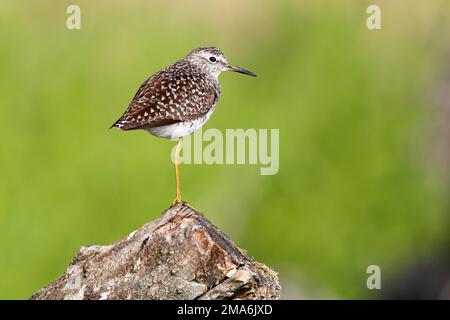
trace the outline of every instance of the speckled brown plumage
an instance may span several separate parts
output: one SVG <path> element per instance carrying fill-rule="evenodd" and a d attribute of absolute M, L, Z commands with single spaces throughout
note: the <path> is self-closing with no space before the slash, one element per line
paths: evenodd
<path fill-rule="evenodd" d="M 145 81 L 138 90 L 122 117 L 114 123 L 112 127 L 117 127 L 123 130 L 129 130 L 144 129 L 155 135 L 168 138 L 175 138 L 184 136 L 200 128 L 209 118 L 217 103 L 220 96 L 220 88 L 218 77 L 221 72 L 228 70 L 254 75 L 248 71 L 228 64 L 221 50 L 213 47 L 195 49 L 184 58 L 158 72 Z"/>
<path fill-rule="evenodd" d="M 192 120 L 207 113 L 212 108 L 216 105 L 220 94 L 220 88 L 217 82 L 209 80 L 207 75 L 189 61 L 182 60 L 172 65 L 171 65 L 152 76 L 144 82 L 141 86 L 124 114 L 114 125 L 124 130 L 143 129 L 164 125 L 187 120 Z"/>

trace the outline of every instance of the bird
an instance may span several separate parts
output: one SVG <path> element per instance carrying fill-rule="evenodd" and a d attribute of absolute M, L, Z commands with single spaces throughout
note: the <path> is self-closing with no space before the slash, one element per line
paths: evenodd
<path fill-rule="evenodd" d="M 183 58 L 152 75 L 141 85 L 121 117 L 111 126 L 125 131 L 134 130 L 144 130 L 155 136 L 177 141 L 174 158 L 176 189 L 174 204 L 182 202 L 180 183 L 179 156 L 182 140 L 186 136 L 200 129 L 209 119 L 217 106 L 221 92 L 219 81 L 219 75 L 225 71 L 231 71 L 255 77 L 257 76 L 252 72 L 228 63 L 222 50 L 216 47 L 201 47 L 191 51 Z"/>

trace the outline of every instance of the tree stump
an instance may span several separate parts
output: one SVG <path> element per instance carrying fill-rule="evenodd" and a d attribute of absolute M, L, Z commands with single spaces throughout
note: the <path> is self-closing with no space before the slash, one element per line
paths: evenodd
<path fill-rule="evenodd" d="M 65 273 L 52 283 L 34 294 L 31 299 L 142 299 L 279 299 L 281 289 L 276 273 L 263 264 L 256 261 L 240 249 L 200 213 L 185 203 L 174 205 L 164 212 L 160 218 L 147 224 L 111 245 L 82 247 L 73 259 Z"/>

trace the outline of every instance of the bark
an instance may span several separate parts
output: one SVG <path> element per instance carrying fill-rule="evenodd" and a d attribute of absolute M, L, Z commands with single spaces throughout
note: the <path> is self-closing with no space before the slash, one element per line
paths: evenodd
<path fill-rule="evenodd" d="M 82 247 L 72 261 L 64 274 L 48 286 L 35 293 L 30 299 L 186 299 L 278 299 L 281 290 L 276 273 L 263 264 L 256 261 L 240 249 L 200 213 L 185 203 L 173 205 L 160 218 L 147 224 L 111 245 Z"/>

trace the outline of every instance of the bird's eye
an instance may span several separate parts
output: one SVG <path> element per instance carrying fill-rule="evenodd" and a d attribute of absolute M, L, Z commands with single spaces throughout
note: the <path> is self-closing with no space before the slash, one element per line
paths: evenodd
<path fill-rule="evenodd" d="M 216 58 L 212 56 L 208 59 L 212 62 L 216 62 Z"/>

